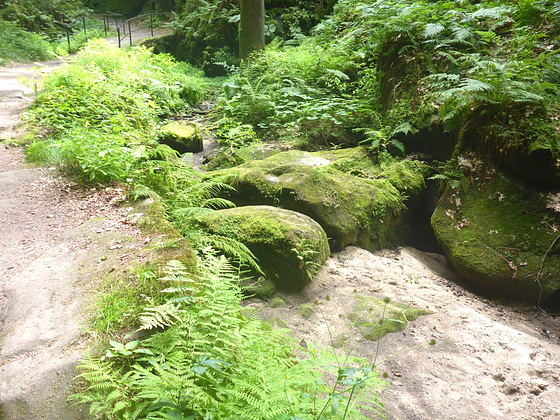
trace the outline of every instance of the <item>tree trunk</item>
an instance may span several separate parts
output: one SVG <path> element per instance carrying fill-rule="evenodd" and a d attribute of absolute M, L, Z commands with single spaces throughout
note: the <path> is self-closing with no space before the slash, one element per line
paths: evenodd
<path fill-rule="evenodd" d="M 240 57 L 243 60 L 247 58 L 252 52 L 264 49 L 265 45 L 264 24 L 265 9 L 264 8 L 264 0 L 240 0 L 240 11 L 241 15 L 239 39 Z"/>

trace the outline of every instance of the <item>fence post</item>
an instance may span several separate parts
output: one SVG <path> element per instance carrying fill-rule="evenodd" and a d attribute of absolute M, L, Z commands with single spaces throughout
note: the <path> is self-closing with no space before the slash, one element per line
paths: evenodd
<path fill-rule="evenodd" d="M 132 46 L 132 37 L 131 24 L 129 21 L 128 26 L 129 34 L 130 46 Z"/>
<path fill-rule="evenodd" d="M 151 37 L 154 37 L 153 26 L 153 16 L 154 15 L 150 14 L 150 23 Z"/>
<path fill-rule="evenodd" d="M 119 48 L 121 48 L 121 41 L 120 28 L 121 27 L 117 26 L 117 30 L 118 44 Z"/>
<path fill-rule="evenodd" d="M 86 34 L 87 34 L 86 22 L 86 18 L 84 15 L 82 18 L 83 25 L 83 29 Z"/>
<path fill-rule="evenodd" d="M 104 14 L 103 17 L 103 21 L 105 37 L 109 36 L 108 35 L 108 19 Z"/>

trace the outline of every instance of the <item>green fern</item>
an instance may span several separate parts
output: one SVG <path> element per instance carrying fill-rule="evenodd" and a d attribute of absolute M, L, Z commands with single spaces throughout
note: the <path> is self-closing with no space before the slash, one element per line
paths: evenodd
<path fill-rule="evenodd" d="M 241 290 L 239 286 L 239 270 L 225 258 L 208 249 L 200 258 L 196 279 L 177 261 L 170 262 L 162 280 L 172 286 L 164 292 L 170 304 L 182 310 L 175 312 L 159 307 L 146 309 L 148 326 L 168 326 L 163 330 L 159 329 L 140 343 L 145 352 L 130 366 L 120 366 L 113 360 L 90 356 L 80 364 L 80 378 L 89 384 L 85 391 L 72 397 L 75 402 L 89 403 L 91 414 L 124 419 L 212 418 L 279 419 L 290 416 L 308 420 L 319 418 L 317 407 L 326 407 L 330 404 L 329 389 L 320 379 L 321 371 L 335 360 L 331 354 L 297 348 L 293 341 L 281 332 L 271 331 L 255 318 L 247 318 L 241 314 Z M 343 411 L 351 418 L 363 418 L 357 409 L 381 408 L 378 398 L 373 394 L 369 403 L 361 407 L 354 400 L 357 395 L 341 383 L 337 398 L 344 402 L 338 415 Z M 360 376 L 360 386 L 372 390 L 379 385 L 377 379 L 367 382 Z M 173 313 L 173 319 L 180 318 L 180 322 L 169 322 L 168 312 Z M 301 355 L 309 354 L 306 359 L 298 359 L 293 355 L 297 352 Z M 320 418 L 336 418 L 329 414 Z"/>
<path fill-rule="evenodd" d="M 424 30 L 423 36 L 426 38 L 434 38 L 439 35 L 445 31 L 445 27 L 440 23 L 429 23 L 431 24 L 427 24 Z"/>
<path fill-rule="evenodd" d="M 140 316 L 140 324 L 139 330 L 145 330 L 170 327 L 181 321 L 181 316 L 180 318 L 181 311 L 180 306 L 174 302 L 167 302 L 164 304 L 147 308 Z"/>

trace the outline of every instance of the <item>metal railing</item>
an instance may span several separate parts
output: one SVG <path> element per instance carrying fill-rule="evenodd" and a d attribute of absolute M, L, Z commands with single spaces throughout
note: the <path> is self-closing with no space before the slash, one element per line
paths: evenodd
<path fill-rule="evenodd" d="M 83 31 L 86 35 L 87 40 L 87 31 L 92 29 L 103 28 L 106 38 L 113 29 L 117 32 L 118 46 L 122 48 L 122 41 L 128 37 L 131 46 L 133 41 L 132 34 L 144 29 L 149 28 L 151 37 L 154 37 L 154 16 L 166 16 L 172 19 L 173 13 L 151 13 L 138 16 L 125 20 L 122 14 L 107 12 L 102 14 L 97 14 L 85 15 L 69 23 L 59 24 L 64 28 L 68 45 L 68 53 L 72 54 L 71 36 Z M 93 25 L 87 23 L 91 17 L 101 22 Z M 141 25 L 131 24 L 136 21 L 142 22 L 143 26 Z M 76 27 L 78 22 L 81 22 L 79 30 Z"/>
<path fill-rule="evenodd" d="M 136 16 L 125 21 L 121 25 L 117 26 L 116 31 L 117 29 L 118 45 L 120 49 L 122 46 L 122 41 L 129 37 L 129 45 L 133 44 L 132 34 L 147 28 L 151 29 L 150 30 L 151 37 L 155 36 L 154 35 L 154 16 L 166 16 L 172 19 L 174 14 L 168 12 L 166 13 L 153 13 Z M 144 26 L 134 24 L 134 29 L 132 23 L 134 21 L 144 22 Z"/>
<path fill-rule="evenodd" d="M 119 22 L 123 20 L 123 15 L 117 13 L 108 12 L 101 14 L 97 14 L 85 15 L 69 23 L 59 24 L 64 27 L 68 46 L 68 53 L 72 54 L 71 40 L 71 36 L 75 34 L 77 23 L 81 21 L 80 29 L 77 29 L 77 33 L 83 31 L 86 35 L 86 39 L 88 29 L 92 29 L 103 28 L 106 37 L 108 35 L 110 30 L 118 28 Z M 102 22 L 94 25 L 88 24 L 88 19 L 92 18 Z"/>

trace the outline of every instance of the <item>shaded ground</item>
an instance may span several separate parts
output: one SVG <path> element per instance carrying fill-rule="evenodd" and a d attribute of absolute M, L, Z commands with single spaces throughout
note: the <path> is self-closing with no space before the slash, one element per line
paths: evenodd
<path fill-rule="evenodd" d="M 118 207 L 119 191 L 79 190 L 54 178 L 48 170 L 22 168 L 0 172 L 0 329 L 0 419 L 73 419 L 81 417 L 78 411 L 66 408 L 66 397 L 70 393 L 75 364 L 84 354 L 86 347 L 81 336 L 92 303 L 92 294 L 109 274 L 122 275 L 121 267 L 134 261 L 136 254 L 144 247 L 145 239 L 135 228 L 126 208 Z M 0 152 L 0 162 L 8 156 L 18 159 L 16 151 L 2 148 Z"/>
<path fill-rule="evenodd" d="M 60 60 L 37 64 L 17 64 L 0 68 L 0 140 L 8 140 L 0 146 L 0 419 L 75 419 L 88 417 L 78 409 L 66 406 L 77 361 L 84 356 L 87 347 L 83 338 L 83 327 L 90 315 L 93 293 L 109 275 L 121 275 L 123 268 L 132 263 L 147 241 L 134 226 L 135 218 L 129 215 L 129 209 L 121 206 L 123 194 L 118 190 L 85 190 L 58 177 L 54 170 L 29 167 L 24 164 L 21 150 L 8 146 L 24 134 L 19 129 L 21 114 L 32 100 L 33 88 L 21 83 L 20 77 L 38 79 L 59 65 Z"/>

